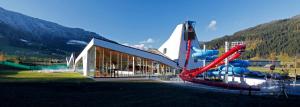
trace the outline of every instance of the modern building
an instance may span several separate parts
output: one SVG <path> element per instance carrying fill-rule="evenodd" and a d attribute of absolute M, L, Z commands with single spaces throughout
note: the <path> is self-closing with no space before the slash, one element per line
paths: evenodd
<path fill-rule="evenodd" d="M 184 66 L 186 53 L 187 48 L 185 39 L 184 34 L 189 32 L 193 32 L 194 36 L 192 42 L 192 46 L 199 48 L 199 43 L 193 27 L 193 22 L 188 21 L 178 25 L 168 40 L 157 50 L 154 49 L 150 50 L 144 50 L 131 47 L 116 43 L 114 43 L 97 39 L 92 39 L 89 43 L 79 55 L 75 60 L 75 71 L 80 72 L 85 76 L 98 77 L 120 77 L 143 76 L 150 76 L 169 75 L 173 75 L 180 72 L 182 67 Z M 202 66 L 202 62 L 190 59 L 187 69 L 193 69 Z"/>

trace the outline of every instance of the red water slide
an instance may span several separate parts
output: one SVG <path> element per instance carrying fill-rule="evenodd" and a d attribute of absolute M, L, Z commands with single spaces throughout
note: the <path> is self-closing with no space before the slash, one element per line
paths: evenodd
<path fill-rule="evenodd" d="M 179 74 L 180 78 L 186 81 L 191 81 L 198 75 L 214 67 L 224 64 L 224 62 L 223 60 L 228 57 L 231 56 L 228 60 L 230 61 L 235 59 L 239 57 L 241 54 L 241 52 L 247 47 L 244 45 L 237 45 L 229 50 L 229 51 L 225 53 L 216 59 L 208 65 L 199 68 L 188 70 L 187 67 L 190 55 L 191 41 L 192 40 L 188 40 L 188 49 L 186 53 L 186 60 L 185 65 L 182 72 Z"/>

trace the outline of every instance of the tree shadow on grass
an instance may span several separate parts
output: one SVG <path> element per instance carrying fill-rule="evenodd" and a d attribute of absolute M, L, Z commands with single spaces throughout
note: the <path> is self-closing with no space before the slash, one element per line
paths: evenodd
<path fill-rule="evenodd" d="M 19 73 L 20 72 L 22 71 L 20 70 L 2 70 L 1 68 L 0 73 L 0 78 L 5 77 L 11 75 L 15 75 Z"/>
<path fill-rule="evenodd" d="M 92 79 L 88 78 L 56 78 L 40 77 L 37 78 L 35 77 L 22 78 L 18 77 L 0 77 L 0 81 L 1 83 L 8 82 L 29 82 L 44 83 L 60 82 L 61 83 L 75 83 L 90 82 L 95 82 Z"/>
<path fill-rule="evenodd" d="M 76 83 L 85 82 L 91 82 L 95 81 L 90 78 L 87 78 L 82 76 L 79 74 L 68 72 L 69 73 L 59 72 L 60 73 L 52 72 L 47 73 L 45 72 L 38 72 L 14 70 L 8 70 L 4 71 L 0 71 L 0 81 L 1 83 L 8 82 L 35 82 L 39 83 L 56 82 Z"/>

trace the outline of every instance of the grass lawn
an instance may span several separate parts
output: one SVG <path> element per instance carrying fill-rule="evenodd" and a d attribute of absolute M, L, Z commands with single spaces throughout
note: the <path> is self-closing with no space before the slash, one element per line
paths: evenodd
<path fill-rule="evenodd" d="M 273 96 L 251 96 L 234 94 L 220 93 L 202 89 L 198 89 L 187 87 L 178 86 L 153 80 L 117 81 L 93 82 L 89 79 L 83 77 L 79 74 L 75 73 L 43 73 L 23 71 L 17 72 L 4 71 L 0 73 L 0 107 L 117 107 L 121 106 L 134 107 L 189 107 L 230 107 L 237 106 L 250 107 L 254 106 L 261 107 L 275 106 L 290 107 L 295 107 L 300 105 L 300 97 L 296 96 L 289 96 L 289 99 L 282 97 L 277 98 Z"/>
<path fill-rule="evenodd" d="M 94 80 L 87 78 L 78 73 L 74 72 L 46 72 L 28 71 L 0 71 L 0 82 L 90 82 Z"/>
<path fill-rule="evenodd" d="M 117 107 L 121 106 L 132 107 L 241 107 L 250 107 L 254 106 L 261 107 L 274 107 L 274 105 L 284 107 L 297 107 L 300 103 L 300 97 L 293 96 L 289 96 L 289 100 L 283 97 L 277 98 L 273 96 L 252 96 L 233 94 L 219 93 L 206 90 L 182 87 L 150 80 L 149 81 L 139 82 L 129 81 L 115 82 L 84 82 L 79 84 L 77 83 L 37 83 L 33 82 L 19 83 L 0 83 L 0 107 L 20 107 L 24 106 L 29 107 Z"/>
<path fill-rule="evenodd" d="M 272 71 L 268 68 L 260 67 L 248 67 L 249 70 L 254 71 L 258 71 L 270 73 Z M 277 68 L 279 67 L 275 68 L 274 72 L 279 73 L 285 73 L 281 71 L 281 68 Z M 293 68 L 292 67 L 289 71 L 289 72 L 294 74 L 295 69 Z M 300 68 L 297 68 L 296 71 L 298 72 L 296 72 L 299 76 L 300 74 Z"/>

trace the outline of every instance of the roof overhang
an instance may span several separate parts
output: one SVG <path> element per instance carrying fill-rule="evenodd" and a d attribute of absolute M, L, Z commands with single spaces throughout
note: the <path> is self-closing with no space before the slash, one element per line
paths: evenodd
<path fill-rule="evenodd" d="M 153 53 L 143 50 L 127 46 L 116 43 L 109 42 L 97 39 L 92 39 L 89 43 L 79 55 L 76 59 L 75 62 L 75 64 L 85 55 L 87 54 L 89 49 L 90 49 L 94 46 L 97 46 L 109 49 L 120 52 L 135 56 L 149 59 L 162 63 L 175 68 L 178 68 L 177 63 L 174 61 L 164 56 L 157 54 Z"/>

